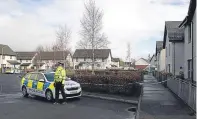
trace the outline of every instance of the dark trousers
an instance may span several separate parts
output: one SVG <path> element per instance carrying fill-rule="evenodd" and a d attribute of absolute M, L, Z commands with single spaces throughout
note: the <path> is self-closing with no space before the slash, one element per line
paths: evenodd
<path fill-rule="evenodd" d="M 62 82 L 56 82 L 55 85 L 55 101 L 58 102 L 59 102 L 59 92 L 61 92 L 63 98 L 63 102 L 66 101 L 66 96 L 64 90 L 64 85 L 63 87 Z"/>

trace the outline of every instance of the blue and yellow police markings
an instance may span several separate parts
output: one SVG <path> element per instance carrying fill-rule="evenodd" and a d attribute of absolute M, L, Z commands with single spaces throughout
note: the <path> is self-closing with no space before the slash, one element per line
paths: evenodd
<path fill-rule="evenodd" d="M 24 78 L 22 82 L 23 82 L 23 85 L 27 86 L 28 82 L 28 80 Z"/>
<path fill-rule="evenodd" d="M 36 80 L 27 79 L 23 78 L 21 81 L 21 84 L 26 86 L 29 90 L 30 92 L 40 94 L 44 94 L 44 93 L 48 87 L 50 90 L 54 90 L 54 83 L 52 82 L 45 82 L 47 83 L 40 82 Z"/>
<path fill-rule="evenodd" d="M 37 84 L 37 88 L 36 86 L 37 90 L 43 91 L 44 82 L 43 84 L 43 82 L 38 82 Z"/>
<path fill-rule="evenodd" d="M 47 82 L 44 84 L 43 90 L 45 90 L 49 87 L 51 83 Z"/>

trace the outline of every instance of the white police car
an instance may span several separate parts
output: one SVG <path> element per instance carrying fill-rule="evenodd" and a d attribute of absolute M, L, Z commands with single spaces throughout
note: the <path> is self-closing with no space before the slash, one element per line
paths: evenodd
<path fill-rule="evenodd" d="M 44 97 L 48 100 L 51 101 L 55 99 L 55 95 L 54 78 L 54 72 L 49 73 L 33 72 L 31 73 L 27 73 L 23 78 L 22 76 L 21 83 L 21 90 L 24 97 L 28 97 L 29 93 L 31 95 L 34 95 Z M 67 98 L 73 98 L 80 97 L 82 93 L 82 90 L 80 84 L 76 82 L 69 79 L 68 78 L 65 82 L 65 86 L 64 86 L 66 97 Z M 60 99 L 62 99 L 62 95 L 60 95 Z"/>

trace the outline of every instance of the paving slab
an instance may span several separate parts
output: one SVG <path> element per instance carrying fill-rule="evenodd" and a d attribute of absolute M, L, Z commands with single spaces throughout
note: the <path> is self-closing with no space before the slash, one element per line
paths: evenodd
<path fill-rule="evenodd" d="M 152 85 L 148 83 L 153 82 L 157 82 L 157 81 L 154 76 L 149 75 L 145 75 L 144 77 L 143 92 L 142 98 L 140 106 L 139 117 L 139 119 L 195 119 L 195 116 L 191 115 L 193 116 L 189 115 L 192 113 L 190 109 L 173 95 L 169 90 L 162 85 L 160 84 Z"/>

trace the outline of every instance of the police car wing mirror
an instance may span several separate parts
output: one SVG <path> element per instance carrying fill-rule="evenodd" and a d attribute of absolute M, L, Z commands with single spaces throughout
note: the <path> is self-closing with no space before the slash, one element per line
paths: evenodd
<path fill-rule="evenodd" d="M 43 79 L 39 79 L 39 82 L 45 82 L 45 80 Z"/>

